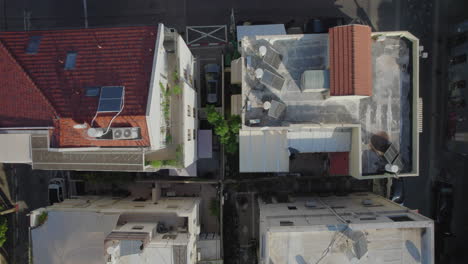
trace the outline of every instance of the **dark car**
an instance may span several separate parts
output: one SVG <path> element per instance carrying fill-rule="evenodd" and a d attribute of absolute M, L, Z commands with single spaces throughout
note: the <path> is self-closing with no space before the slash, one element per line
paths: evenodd
<path fill-rule="evenodd" d="M 48 189 L 49 203 L 51 205 L 55 204 L 53 203 L 58 203 L 63 202 L 66 196 L 65 193 L 65 180 L 62 178 L 54 178 L 49 181 Z"/>
<path fill-rule="evenodd" d="M 446 235 L 451 235 L 450 226 L 452 214 L 453 202 L 453 188 L 451 184 L 446 182 L 436 181 L 434 184 L 434 196 L 436 200 L 435 203 L 435 220 L 436 224 L 440 225 L 442 233 Z"/>
<path fill-rule="evenodd" d="M 404 205 L 405 197 L 405 184 L 403 178 L 399 178 L 397 179 L 392 179 L 392 183 L 390 195 L 390 198 L 392 201 L 401 205 Z"/>
<path fill-rule="evenodd" d="M 207 102 L 212 104 L 217 103 L 219 95 L 220 77 L 220 66 L 216 64 L 208 64 L 204 66 L 205 74 L 205 84 L 207 92 Z"/>

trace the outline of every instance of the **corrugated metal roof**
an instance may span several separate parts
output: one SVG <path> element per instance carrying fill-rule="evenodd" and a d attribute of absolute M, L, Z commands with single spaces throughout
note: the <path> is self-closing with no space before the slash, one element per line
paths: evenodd
<path fill-rule="evenodd" d="M 321 128 L 319 129 L 306 129 L 298 131 L 292 131 L 287 133 L 288 142 L 289 146 L 303 153 L 337 152 L 346 152 L 350 151 L 351 147 L 351 129 L 346 129 Z"/>
<path fill-rule="evenodd" d="M 330 95 L 334 96 L 347 95 L 353 95 L 372 96 L 372 73 L 371 50 L 371 27 L 363 25 L 347 25 L 343 26 L 334 27 L 329 30 L 329 53 L 330 75 Z"/>
<path fill-rule="evenodd" d="M 241 130 L 239 137 L 240 153 L 239 151 L 240 163 L 240 172 L 289 172 L 289 158 L 287 142 L 287 131 L 271 131 L 273 130 L 259 131 Z"/>

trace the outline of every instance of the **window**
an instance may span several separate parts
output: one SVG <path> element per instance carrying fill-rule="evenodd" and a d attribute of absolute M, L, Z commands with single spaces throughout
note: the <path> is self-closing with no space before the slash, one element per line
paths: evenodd
<path fill-rule="evenodd" d="M 192 139 L 191 135 L 191 131 L 189 128 L 187 131 L 187 140 L 190 141 L 191 141 L 191 137 Z"/>
<path fill-rule="evenodd" d="M 29 54 L 36 54 L 38 51 L 42 37 L 43 36 L 30 36 L 27 48 L 26 49 L 26 53 Z"/>
<path fill-rule="evenodd" d="M 75 69 L 76 64 L 76 60 L 77 54 L 76 52 L 68 52 L 67 55 L 65 63 L 65 70 L 70 70 Z"/>
<path fill-rule="evenodd" d="M 142 230 L 145 228 L 142 226 L 134 226 L 133 225 L 132 230 Z"/>
<path fill-rule="evenodd" d="M 290 221 L 280 221 L 280 226 L 294 226 L 294 222 Z"/>
<path fill-rule="evenodd" d="M 413 221 L 415 221 L 406 215 L 400 215 L 398 216 L 388 216 L 392 221 L 397 222 Z"/>
<path fill-rule="evenodd" d="M 297 210 L 297 207 L 295 206 L 288 206 L 288 209 L 291 210 Z"/>
<path fill-rule="evenodd" d="M 193 117 L 196 118 L 196 110 L 194 106 L 193 111 Z"/>
<path fill-rule="evenodd" d="M 97 97 L 100 93 L 100 87 L 87 87 L 85 93 L 86 96 L 89 97 Z"/>
<path fill-rule="evenodd" d="M 191 112 L 190 114 L 191 111 L 191 108 L 189 104 L 187 107 L 187 116 L 190 117 L 191 116 Z"/>
<path fill-rule="evenodd" d="M 106 86 L 101 88 L 100 98 L 98 108 L 98 112 L 118 112 L 121 110 L 123 106 L 124 88 L 123 86 Z"/>
<path fill-rule="evenodd" d="M 193 128 L 192 132 L 193 136 L 193 140 L 196 140 L 196 132 Z"/>

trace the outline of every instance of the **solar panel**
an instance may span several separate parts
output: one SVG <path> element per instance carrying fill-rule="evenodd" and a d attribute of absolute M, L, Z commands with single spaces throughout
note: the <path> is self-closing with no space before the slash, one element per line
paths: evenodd
<path fill-rule="evenodd" d="M 101 92 L 99 102 L 98 108 L 97 112 L 118 112 L 122 109 L 123 105 L 124 87 L 122 86 L 107 86 L 101 88 Z"/>
<path fill-rule="evenodd" d="M 100 87 L 87 87 L 86 90 L 85 95 L 88 97 L 97 97 L 99 95 L 100 91 Z"/>
<path fill-rule="evenodd" d="M 286 109 L 286 105 L 284 103 L 274 100 L 272 100 L 270 109 L 268 111 L 268 116 L 272 117 L 273 118 L 278 119 L 281 115 Z"/>
<path fill-rule="evenodd" d="M 26 53 L 29 54 L 36 54 L 39 48 L 40 42 L 42 38 L 42 36 L 30 36 L 28 45 L 26 49 Z"/>
<path fill-rule="evenodd" d="M 395 147 L 392 143 L 384 154 L 385 159 L 390 163 L 393 164 L 394 160 L 399 156 L 399 152 Z"/>
<path fill-rule="evenodd" d="M 273 73 L 268 70 L 264 70 L 263 75 L 260 81 L 260 82 L 264 84 L 272 87 L 278 90 L 281 90 L 285 81 L 285 79 Z"/>
<path fill-rule="evenodd" d="M 67 70 L 74 69 L 76 64 L 76 60 L 77 54 L 76 52 L 68 52 L 67 55 L 65 63 L 65 69 Z"/>
<path fill-rule="evenodd" d="M 276 69 L 278 69 L 281 62 L 281 55 L 277 52 L 274 50 L 270 48 L 268 48 L 266 53 L 263 59 L 263 61 L 271 66 Z"/>

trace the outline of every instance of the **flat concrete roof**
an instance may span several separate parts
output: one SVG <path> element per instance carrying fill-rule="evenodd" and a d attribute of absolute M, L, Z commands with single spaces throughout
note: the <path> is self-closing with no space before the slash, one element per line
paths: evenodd
<path fill-rule="evenodd" d="M 371 97 L 355 96 L 334 96 L 330 97 L 328 89 L 301 91 L 301 77 L 303 72 L 309 70 L 325 70 L 329 68 L 328 61 L 328 34 L 308 35 L 261 36 L 245 38 L 243 42 L 243 78 L 242 82 L 243 108 L 243 129 L 267 127 L 287 127 L 293 124 L 361 125 L 362 161 L 362 175 L 379 174 L 383 172 L 383 168 L 387 162 L 375 152 L 371 150 L 370 141 L 371 137 L 377 133 L 382 133 L 388 135 L 389 140 L 400 152 L 400 157 L 404 166 L 402 172 L 411 171 L 412 161 L 412 115 L 413 117 L 411 44 L 407 39 L 396 36 L 388 36 L 372 43 L 372 66 L 373 92 Z M 280 89 L 268 85 L 264 85 L 256 75 L 255 70 L 260 69 L 267 70 L 284 79 L 284 83 Z M 265 110 L 264 101 L 278 101 L 285 104 L 287 110 L 278 118 L 274 118 L 269 115 L 269 110 Z M 278 67 L 273 67 L 260 56 L 260 46 L 264 46 L 277 52 L 281 61 Z"/>
<path fill-rule="evenodd" d="M 422 235 L 425 230 L 424 228 L 399 228 L 377 229 L 368 228 L 363 230 L 355 231 L 350 229 L 348 232 L 324 231 L 279 232 L 272 232 L 268 237 L 268 241 L 269 259 L 270 263 L 317 263 L 332 240 L 331 249 L 324 259 L 324 263 L 358 263 L 362 264 L 373 263 L 403 263 L 407 264 L 418 263 L 422 263 Z M 366 249 L 365 255 L 358 259 L 357 246 L 357 242 L 351 239 L 353 232 L 358 233 L 364 236 Z"/>

